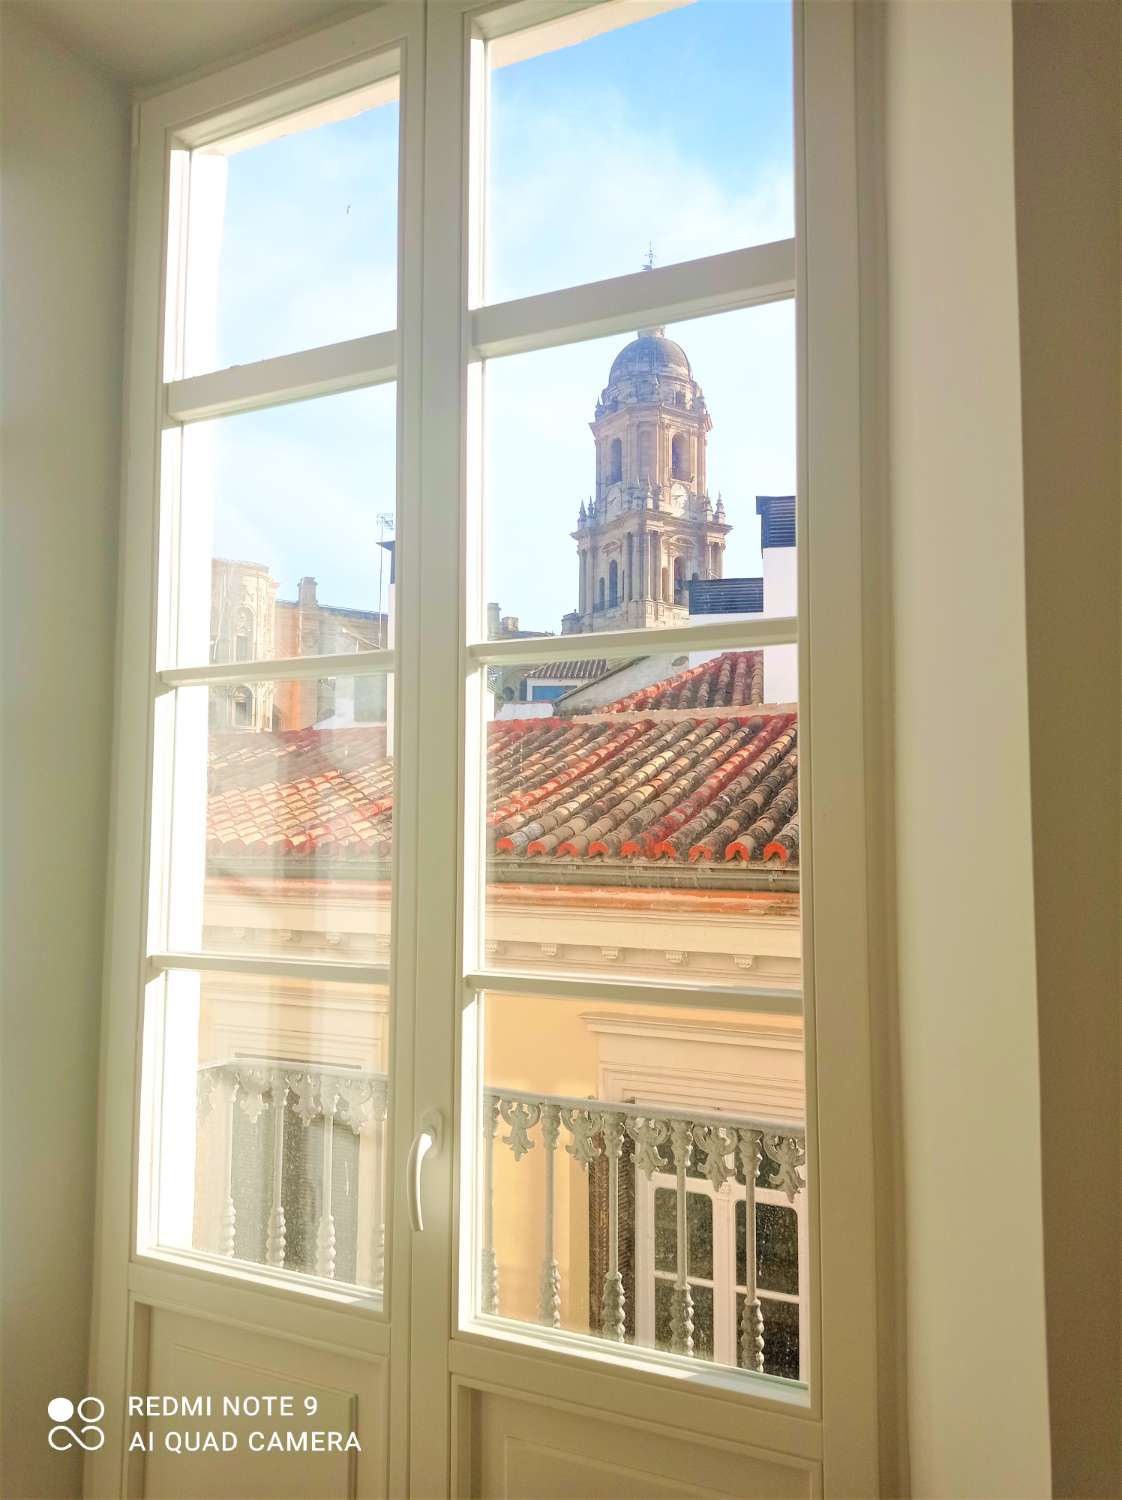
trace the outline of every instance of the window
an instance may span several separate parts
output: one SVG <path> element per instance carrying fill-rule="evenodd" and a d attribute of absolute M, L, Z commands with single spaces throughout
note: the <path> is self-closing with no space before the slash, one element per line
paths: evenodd
<path fill-rule="evenodd" d="M 533 1345 L 528 1377 L 579 1408 L 587 1374 L 606 1364 L 654 1430 L 677 1428 L 687 1382 L 702 1444 L 737 1418 L 730 1442 L 772 1452 L 802 1423 L 782 1479 L 817 1486 L 826 1425 L 865 1436 L 833 1450 L 867 1454 L 875 1300 L 863 1046 L 864 818 L 861 790 L 860 520 L 851 440 L 857 377 L 844 301 L 850 7 L 708 4 L 487 5 L 378 7 L 143 108 L 134 413 L 119 793 L 146 852 L 126 845 L 110 984 L 120 1037 L 143 1036 L 135 1203 L 116 1185 L 106 1223 L 135 1224 L 136 1288 L 223 1285 L 232 1333 L 261 1323 L 261 1284 L 282 1314 L 266 1337 L 375 1353 L 395 1391 L 427 1390 L 433 1408 L 389 1426 L 392 1472 L 404 1477 L 403 1431 L 417 1488 L 444 1493 L 447 1369 L 464 1384 L 471 1464 L 501 1450 L 490 1390 L 519 1409 L 514 1346 Z M 796 138 L 818 140 L 806 237 L 796 262 L 792 112 L 806 96 Z M 686 131 L 649 109 L 656 62 L 694 102 Z M 107 1092 L 118 1136 L 130 1129 L 135 1081 L 117 1066 Z M 276 318 L 247 282 L 247 265 L 292 242 L 269 280 Z M 665 226 L 665 182 L 690 182 L 689 211 Z M 862 1460 L 835 1483 L 846 1494 L 876 1490 Z M 126 1326 L 114 1282 L 106 1326 Z M 603 1409 L 587 1432 L 622 1433 Z M 368 1394 L 343 1368 L 332 1388 Z M 656 158 L 661 196 L 640 191 Z M 281 178 L 294 188 L 254 214 Z M 698 1467 L 698 1488 L 731 1485 Z"/>
<path fill-rule="evenodd" d="M 254 699 L 252 691 L 248 688 L 238 688 L 232 696 L 233 723 L 236 728 L 250 728 L 253 724 Z"/>
<path fill-rule="evenodd" d="M 717 1189 L 694 1168 L 686 1190 L 687 1285 L 695 1325 L 693 1335 L 698 1356 L 742 1368 L 754 1368 L 761 1351 L 763 1372 L 798 1381 L 806 1373 L 800 1355 L 807 1316 L 798 1291 L 809 1262 L 805 1228 L 805 1194 L 788 1203 L 785 1195 L 767 1187 L 768 1162 L 761 1150 L 761 1167 L 754 1193 L 755 1265 L 749 1285 L 746 1191 L 742 1173 Z M 634 1324 L 636 1342 L 670 1350 L 674 1342 L 675 1292 L 679 1284 L 676 1229 L 677 1191 L 673 1177 L 659 1172 L 639 1186 L 635 1213 Z"/>
<path fill-rule="evenodd" d="M 398 52 L 387 48 L 221 118 L 187 124 L 170 146 L 164 403 L 171 414 L 160 438 L 161 530 L 153 780 L 163 809 L 151 826 L 150 950 L 157 954 L 146 1017 L 145 1089 L 152 1191 L 139 1221 L 140 1249 L 226 1263 L 294 1285 L 346 1283 L 376 1302 L 383 1294 L 389 1208 L 384 1190 L 386 1129 L 391 1114 L 389 964 L 396 764 L 393 752 L 393 569 L 386 538 L 396 525 L 397 447 Z M 357 350 L 367 365 L 340 382 L 337 371 Z"/>

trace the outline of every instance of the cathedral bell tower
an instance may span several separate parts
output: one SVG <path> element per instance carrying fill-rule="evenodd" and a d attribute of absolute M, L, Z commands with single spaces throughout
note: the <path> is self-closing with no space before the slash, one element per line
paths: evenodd
<path fill-rule="evenodd" d="M 616 356 L 590 425 L 596 450 L 596 486 L 589 505 L 581 504 L 576 532 L 579 567 L 579 607 L 563 619 L 563 633 L 679 624 L 687 622 L 689 579 L 721 577 L 727 525 L 722 499 L 712 506 L 706 488 L 706 443 L 711 421 L 702 392 L 682 348 L 657 327 L 644 329 Z"/>

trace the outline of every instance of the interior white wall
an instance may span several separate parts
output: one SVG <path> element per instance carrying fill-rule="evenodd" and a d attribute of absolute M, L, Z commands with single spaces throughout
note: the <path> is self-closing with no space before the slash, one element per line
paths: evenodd
<path fill-rule="evenodd" d="M 889 478 L 894 576 L 898 966 L 906 1255 L 908 1418 L 913 1493 L 918 1497 L 1038 1497 L 1050 1492 L 1041 1202 L 1040 1104 L 1029 772 L 1019 350 L 1013 181 L 1012 36 L 1009 0 L 914 0 L 885 6 L 886 170 L 888 293 Z"/>
<path fill-rule="evenodd" d="M 97 1085 L 114 637 L 119 434 L 127 228 L 129 102 L 122 87 L 71 54 L 5 5 L 0 7 L 2 90 L 2 472 L 4 779 L 3 876 L 4 885 L 2 1086 L 3 1464 L 0 1492 L 11 1497 L 74 1496 L 80 1492 L 81 1452 L 55 1453 L 47 1446 L 47 1400 L 85 1395 L 91 1286 Z"/>

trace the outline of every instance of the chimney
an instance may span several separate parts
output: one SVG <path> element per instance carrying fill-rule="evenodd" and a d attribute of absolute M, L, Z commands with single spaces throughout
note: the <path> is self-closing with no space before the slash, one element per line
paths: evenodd
<path fill-rule="evenodd" d="M 486 605 L 486 633 L 488 639 L 497 639 L 500 633 L 500 607 L 498 603 L 492 602 Z"/>
<path fill-rule="evenodd" d="M 510 616 L 506 616 L 501 619 L 501 634 L 506 635 L 517 634 L 519 625 L 518 617 Z"/>
<path fill-rule="evenodd" d="M 316 588 L 316 578 L 308 576 L 299 579 L 298 590 L 298 604 L 303 607 L 313 607 L 317 605 Z"/>

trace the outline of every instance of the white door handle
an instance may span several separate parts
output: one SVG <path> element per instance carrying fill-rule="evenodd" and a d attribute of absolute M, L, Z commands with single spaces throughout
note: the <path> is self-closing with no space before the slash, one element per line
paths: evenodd
<path fill-rule="evenodd" d="M 442 1116 L 438 1110 L 432 1109 L 424 1114 L 410 1148 L 407 1166 L 409 1209 L 412 1231 L 420 1233 L 424 1228 L 421 1197 L 421 1182 L 424 1160 L 430 1151 L 439 1150 L 442 1142 Z"/>

